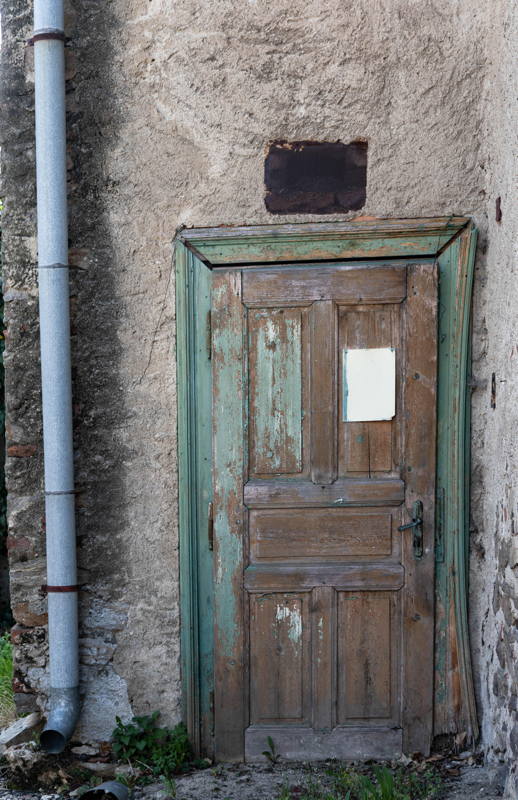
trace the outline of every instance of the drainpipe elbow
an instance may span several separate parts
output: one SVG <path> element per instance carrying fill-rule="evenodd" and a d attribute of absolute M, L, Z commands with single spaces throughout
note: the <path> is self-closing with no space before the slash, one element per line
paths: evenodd
<path fill-rule="evenodd" d="M 79 715 L 79 687 L 70 688 L 52 689 L 50 697 L 50 710 L 46 724 L 40 736 L 40 742 L 43 749 L 48 753 L 56 754 L 62 752 L 75 729 Z"/>

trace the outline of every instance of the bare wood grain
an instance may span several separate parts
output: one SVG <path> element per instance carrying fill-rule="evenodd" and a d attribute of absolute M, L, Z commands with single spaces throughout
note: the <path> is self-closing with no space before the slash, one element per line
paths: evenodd
<path fill-rule="evenodd" d="M 392 514 L 390 509 L 376 511 L 350 508 L 290 509 L 251 510 L 249 523 L 250 541 L 250 552 L 252 561 L 267 559 L 278 560 L 308 558 L 321 560 L 347 558 L 358 556 L 389 556 L 392 551 Z"/>
<path fill-rule="evenodd" d="M 400 505 L 404 498 L 404 483 L 398 478 L 382 479 L 359 479 L 340 479 L 329 485 L 319 485 L 297 480 L 251 480 L 244 486 L 244 502 L 248 508 L 271 507 L 282 508 L 338 506 L 354 505 L 365 506 L 383 506 Z"/>
<path fill-rule="evenodd" d="M 309 662 L 310 654 L 309 594 L 269 594 L 265 595 L 252 595 L 250 602 L 250 640 L 251 724 L 263 723 L 306 723 L 310 700 Z"/>
<path fill-rule="evenodd" d="M 398 636 L 393 623 L 394 593 L 382 592 L 340 592 L 338 598 L 338 655 L 341 666 L 338 688 L 338 722 L 342 724 L 358 720 L 389 720 L 392 716 L 392 690 L 394 663 L 394 638 Z"/>
<path fill-rule="evenodd" d="M 331 586 L 338 590 L 366 589 L 370 591 L 397 590 L 403 585 L 405 572 L 403 567 L 399 564 L 388 562 L 379 562 L 339 564 L 292 564 L 288 562 L 280 564 L 254 564 L 245 569 L 245 586 L 248 591 L 275 591 L 284 592 L 311 589 L 318 586 Z"/>
<path fill-rule="evenodd" d="M 334 588 L 329 586 L 317 586 L 313 591 L 311 597 L 311 605 L 313 652 L 313 718 L 312 723 L 315 730 L 331 730 L 335 726 L 337 655 L 336 612 L 336 592 Z"/>
<path fill-rule="evenodd" d="M 246 731 L 246 761 L 264 761 L 265 742 L 270 735 L 275 742 L 276 750 L 284 760 L 307 760 L 310 753 L 312 760 L 326 760 L 331 759 L 364 761 L 370 759 L 384 760 L 397 758 L 402 753 L 402 729 L 383 728 L 371 726 L 356 727 L 352 726 L 337 727 L 331 732 L 315 731 L 307 727 L 283 726 L 253 726 Z"/>
<path fill-rule="evenodd" d="M 413 553 L 412 532 L 403 532 L 403 559 L 406 571 L 406 587 L 403 610 L 404 641 L 403 664 L 404 703 L 403 708 L 404 748 L 406 753 L 415 752 L 428 753 L 431 745 L 433 717 L 433 640 L 434 610 L 434 539 L 436 428 L 437 335 L 437 266 L 416 265 L 409 268 L 405 326 L 406 352 L 404 384 L 405 394 L 405 450 L 406 508 L 411 510 L 414 500 L 421 500 L 424 508 L 423 519 L 424 555 L 418 560 Z"/>
<path fill-rule="evenodd" d="M 330 484 L 336 479 L 337 440 L 336 433 L 336 316 L 336 306 L 332 300 L 314 302 L 311 311 L 311 429 L 311 478 L 313 483 Z"/>
<path fill-rule="evenodd" d="M 271 269 L 267 268 L 243 272 L 243 299 L 246 304 L 284 304 L 287 297 L 293 302 L 313 302 L 319 300 L 332 300 L 343 303 L 399 303 L 406 297 L 406 269 L 404 265 L 390 266 L 391 267 L 374 265 L 362 268 L 343 265 L 336 267 L 321 265 L 309 268 Z"/>

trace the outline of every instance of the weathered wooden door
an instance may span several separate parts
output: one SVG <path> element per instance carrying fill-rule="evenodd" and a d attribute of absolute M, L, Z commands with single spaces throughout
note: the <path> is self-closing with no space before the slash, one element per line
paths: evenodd
<path fill-rule="evenodd" d="M 435 267 L 429 262 L 379 262 L 214 270 L 212 310 L 215 635 L 215 753 L 219 759 L 259 759 L 270 735 L 281 756 L 301 759 L 391 757 L 403 752 L 429 752 L 432 727 L 433 684 L 434 478 L 435 471 L 437 283 Z M 395 415 L 389 420 L 347 421 L 344 351 L 389 349 L 395 353 L 395 388 L 380 382 L 378 392 L 395 391 Z M 422 525 L 398 529 L 421 517 Z"/>

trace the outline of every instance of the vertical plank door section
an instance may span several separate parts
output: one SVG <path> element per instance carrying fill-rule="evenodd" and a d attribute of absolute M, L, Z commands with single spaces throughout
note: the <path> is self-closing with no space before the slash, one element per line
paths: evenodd
<path fill-rule="evenodd" d="M 286 759 L 359 758 L 392 758 L 404 752 L 429 752 L 432 729 L 433 648 L 433 564 L 437 278 L 433 262 L 401 262 L 267 267 L 214 271 L 212 323 L 213 343 L 215 662 L 215 753 L 220 760 L 261 759 L 270 736 L 278 753 Z M 344 422 L 343 350 L 393 347 L 396 354 L 396 414 L 390 421 Z M 414 529 L 398 532 L 399 525 L 410 522 L 413 502 L 423 502 L 423 554 L 414 550 Z"/>
<path fill-rule="evenodd" d="M 243 333 L 245 312 L 241 300 L 241 276 L 238 271 L 226 275 L 216 273 L 213 280 L 212 332 L 213 336 L 213 466 L 214 472 L 213 495 L 214 555 L 214 607 L 215 629 L 214 634 L 215 662 L 214 691 L 215 757 L 222 760 L 240 760 L 243 755 L 243 729 L 247 719 L 244 702 L 244 689 L 245 683 L 244 662 L 245 625 L 243 617 L 242 577 L 244 564 L 244 545 L 245 521 L 243 503 L 243 477 L 245 465 L 244 440 L 244 407 L 245 389 L 243 369 Z"/>

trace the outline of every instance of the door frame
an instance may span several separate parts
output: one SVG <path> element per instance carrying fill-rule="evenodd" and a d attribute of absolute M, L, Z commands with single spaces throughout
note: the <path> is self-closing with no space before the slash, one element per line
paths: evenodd
<path fill-rule="evenodd" d="M 468 585 L 470 462 L 470 314 L 477 231 L 472 221 L 464 216 L 432 219 L 358 219 L 345 222 L 306 223 L 259 226 L 180 229 L 175 237 L 174 256 L 176 271 L 176 338 L 178 405 L 178 476 L 181 655 L 184 718 L 196 753 L 212 755 L 213 651 L 211 520 L 212 479 L 211 472 L 211 412 L 210 307 L 211 271 L 213 267 L 279 263 L 434 257 L 439 269 L 439 335 L 437 410 L 436 535 L 436 569 L 434 735 L 464 732 L 475 742 L 478 732 L 468 628 Z"/>

